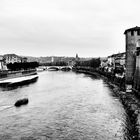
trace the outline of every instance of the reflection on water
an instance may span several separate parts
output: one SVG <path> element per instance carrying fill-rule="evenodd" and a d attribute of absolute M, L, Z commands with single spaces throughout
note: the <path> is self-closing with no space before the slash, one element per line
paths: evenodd
<path fill-rule="evenodd" d="M 0 139 L 5 140 L 17 140 L 21 139 L 28 140 L 70 140 L 125 140 L 134 139 L 132 132 L 136 134 L 135 140 L 137 137 L 138 130 L 137 123 L 137 116 L 130 116 L 130 114 L 134 114 L 133 112 L 129 113 L 125 111 L 118 98 L 114 96 L 111 90 L 103 80 L 96 77 L 95 78 L 88 75 L 80 74 L 76 74 L 72 72 L 49 71 L 40 73 L 38 81 L 34 82 L 33 84 L 25 85 L 21 87 L 9 89 L 0 89 Z M 29 103 L 27 106 L 23 106 L 19 108 L 15 108 L 14 104 L 17 100 L 25 97 L 29 99 Z"/>

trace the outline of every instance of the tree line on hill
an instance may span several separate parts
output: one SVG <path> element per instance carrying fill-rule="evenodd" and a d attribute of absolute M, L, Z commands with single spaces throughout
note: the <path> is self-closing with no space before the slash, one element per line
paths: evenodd
<path fill-rule="evenodd" d="M 65 66 L 68 64 L 64 61 L 57 61 L 59 62 L 46 63 L 40 64 L 37 62 L 33 62 L 17 63 L 17 62 L 12 64 L 12 63 L 7 64 L 7 68 L 12 71 L 25 70 L 30 69 L 34 69 L 40 65 L 49 66 Z M 94 59 L 83 61 L 81 60 L 80 62 L 80 60 L 76 62 L 75 66 L 90 67 L 95 68 L 99 67 L 101 62 L 100 58 L 92 58 Z"/>
<path fill-rule="evenodd" d="M 66 66 L 67 64 L 67 63 L 63 61 L 59 61 L 57 62 L 45 63 L 41 63 L 38 65 L 43 66 L 41 65 L 46 66 Z"/>

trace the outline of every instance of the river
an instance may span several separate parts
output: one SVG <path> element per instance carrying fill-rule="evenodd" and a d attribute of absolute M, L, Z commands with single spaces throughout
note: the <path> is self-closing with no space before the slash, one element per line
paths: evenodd
<path fill-rule="evenodd" d="M 127 135 L 127 129 L 129 124 L 127 120 L 127 115 L 122 105 L 117 97 L 115 97 L 112 91 L 109 87 L 102 79 L 83 74 L 78 74 L 73 72 L 51 71 L 46 71 L 40 73 L 37 81 L 33 83 L 27 85 L 11 88 L 0 88 L 0 140 L 66 140 L 125 140 L 129 139 Z M 28 104 L 17 109 L 13 104 L 19 99 L 25 98 L 26 96 L 29 100 Z"/>

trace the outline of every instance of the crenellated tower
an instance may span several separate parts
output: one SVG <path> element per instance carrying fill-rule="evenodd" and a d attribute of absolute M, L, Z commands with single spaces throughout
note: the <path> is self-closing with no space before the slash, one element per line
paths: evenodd
<path fill-rule="evenodd" d="M 124 35 L 125 33 L 126 41 L 126 89 L 127 87 L 132 88 L 134 77 L 135 70 L 136 66 L 136 51 L 140 46 L 140 27 L 137 27 L 136 25 L 136 27 L 125 30 Z"/>

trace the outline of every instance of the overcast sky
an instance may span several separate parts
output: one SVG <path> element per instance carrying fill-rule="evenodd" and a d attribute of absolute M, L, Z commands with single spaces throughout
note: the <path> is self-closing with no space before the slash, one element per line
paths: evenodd
<path fill-rule="evenodd" d="M 82 57 L 90 57 L 107 56 L 116 53 L 125 51 L 125 41 L 124 30 L 131 27 L 140 26 L 140 0 L 0 0 L 0 54 L 11 53 L 15 53 L 19 55 L 34 56 L 50 56 L 54 55 L 65 56 L 73 56 L 77 53 Z"/>

